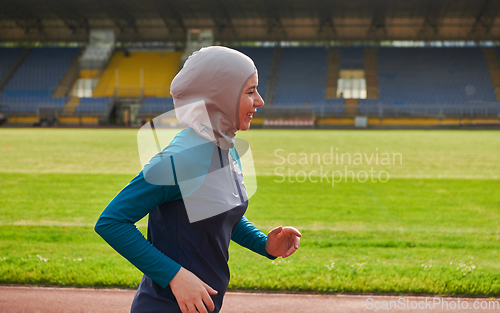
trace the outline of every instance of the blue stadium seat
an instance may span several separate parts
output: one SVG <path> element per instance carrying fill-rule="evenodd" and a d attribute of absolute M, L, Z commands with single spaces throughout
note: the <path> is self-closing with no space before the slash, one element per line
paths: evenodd
<path fill-rule="evenodd" d="M 481 48 L 379 48 L 377 52 L 378 87 L 380 99 L 384 104 L 404 105 L 408 104 L 463 105 L 479 101 L 484 102 L 495 102 L 496 98 L 485 58 Z M 361 100 L 365 104 L 368 100 Z"/>
<path fill-rule="evenodd" d="M 73 59 L 78 55 L 78 48 L 38 48 L 32 50 L 26 59 L 10 80 L 4 90 L 6 94 L 19 95 L 24 92 L 24 95 L 48 95 L 52 94 L 69 68 Z"/>
<path fill-rule="evenodd" d="M 12 77 L 4 88 L 2 96 L 2 102 L 10 106 L 11 111 L 16 111 L 36 114 L 36 110 L 37 106 L 42 105 L 54 106 L 57 108 L 63 108 L 68 98 L 64 97 L 60 98 L 52 98 L 51 96 L 57 87 L 60 81 L 68 70 L 72 61 L 78 54 L 78 48 L 37 48 L 31 50 L 31 52 Z M 11 59 L 12 60 L 23 51 L 10 51 Z M 5 50 L 10 50 L 5 48 L 1 52 Z"/>
<path fill-rule="evenodd" d="M 350 47 L 346 48 L 340 49 L 339 69 L 364 69 L 365 65 L 364 48 L 356 47 Z"/>
<path fill-rule="evenodd" d="M 4 77 L 11 69 L 17 60 L 19 59 L 26 48 L 0 48 L 0 80 L 4 78 Z"/>
<path fill-rule="evenodd" d="M 252 47 L 232 47 L 235 49 L 243 53 L 251 58 L 254 62 L 258 71 L 258 76 L 259 80 L 258 91 L 264 100 L 265 96 L 266 98 L 267 86 L 269 81 L 269 77 L 271 70 L 274 51 L 274 48 L 264 47 L 266 48 Z"/>
<path fill-rule="evenodd" d="M 326 48 L 306 47 L 301 47 L 297 48 L 282 48 L 283 56 L 280 63 L 276 87 L 273 104 L 277 106 L 284 105 L 300 105 L 309 104 L 318 105 L 327 103 L 325 96 L 327 68 L 327 60 L 328 54 Z"/>
<path fill-rule="evenodd" d="M 385 105 L 384 110 L 391 110 L 412 115 L 419 114 L 425 114 L 426 116 L 443 114 L 447 116 L 463 116 L 464 110 L 477 104 L 489 112 L 493 109 L 486 104 L 497 101 L 485 56 L 481 48 L 378 48 L 377 53 L 378 89 L 379 99 L 360 99 L 358 109 L 361 114 L 378 114 L 379 105 Z"/>
<path fill-rule="evenodd" d="M 139 108 L 139 113 L 148 114 L 153 114 L 158 115 L 169 111 L 173 109 L 174 109 L 173 98 L 169 97 L 170 98 L 164 97 L 149 97 L 151 98 L 147 98 L 143 101 L 143 105 Z"/>
<path fill-rule="evenodd" d="M 80 103 L 76 108 L 76 113 L 84 114 L 82 113 L 91 114 L 103 114 L 103 113 L 107 114 L 110 108 L 111 98 L 107 97 L 97 97 L 93 98 L 81 98 Z"/>

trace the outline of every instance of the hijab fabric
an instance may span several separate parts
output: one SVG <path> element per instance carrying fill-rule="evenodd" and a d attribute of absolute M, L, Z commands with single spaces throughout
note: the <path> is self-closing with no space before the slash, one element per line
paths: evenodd
<path fill-rule="evenodd" d="M 226 47 L 216 46 L 211 46 L 196 51 L 187 59 L 183 67 L 173 80 L 170 91 L 173 98 L 177 118 L 181 124 L 185 124 L 192 128 L 198 135 L 217 144 L 221 148 L 226 150 L 234 147 L 235 137 L 236 132 L 239 128 L 239 100 L 246 83 L 257 71 L 253 62 L 249 57 L 238 51 Z M 205 117 L 208 112 L 208 119 Z"/>

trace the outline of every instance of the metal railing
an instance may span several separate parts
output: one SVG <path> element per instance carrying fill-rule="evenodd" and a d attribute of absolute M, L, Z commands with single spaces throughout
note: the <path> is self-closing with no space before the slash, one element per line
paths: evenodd
<path fill-rule="evenodd" d="M 500 103 L 495 103 L 474 104 L 460 105 L 371 105 L 367 104 L 358 106 L 358 115 L 362 115 L 371 117 L 386 118 L 401 118 L 405 117 L 414 118 L 436 118 L 440 119 L 451 118 L 458 118 L 462 119 L 467 118 L 500 118 Z"/>
<path fill-rule="evenodd" d="M 322 104 L 279 106 L 271 106 L 259 108 L 255 116 L 267 119 L 297 119 L 352 118 L 356 116 L 366 116 L 372 118 L 430 118 L 445 119 L 449 118 L 458 119 L 500 119 L 500 102 L 495 102 L 491 103 L 481 103 L 462 105 L 389 105 L 361 104 L 354 110 L 343 104 L 332 104 L 328 105 Z M 62 107 L 43 102 L 39 103 L 25 102 L 19 101 L 15 103 L 2 102 L 0 99 L 0 113 L 9 116 L 31 116 L 36 115 L 38 107 L 49 106 L 47 107 L 56 108 L 58 116 L 62 116 L 63 107 Z M 100 119 L 109 116 L 111 110 L 115 104 L 116 97 L 110 97 L 113 99 L 108 104 L 106 110 L 98 109 L 93 110 L 92 106 L 86 107 L 84 111 L 79 110 L 71 113 L 71 116 L 98 116 Z M 140 112 L 140 115 L 148 116 L 164 112 Z M 137 104 L 143 103 L 143 99 L 138 99 Z M 133 95 L 133 93 L 124 93 L 128 95 Z"/>
<path fill-rule="evenodd" d="M 122 86 L 118 87 L 112 86 L 107 87 L 98 87 L 94 89 L 92 93 L 94 97 L 106 97 L 125 98 L 129 98 L 160 97 L 171 97 L 170 93 L 170 89 L 166 87 L 149 87 L 127 86 Z"/>
<path fill-rule="evenodd" d="M 310 118 L 314 119 L 316 115 L 315 108 L 307 106 L 273 106 L 265 107 L 266 106 L 259 108 L 255 114 L 255 116 L 265 118 Z"/>
<path fill-rule="evenodd" d="M 111 110 L 114 105 L 113 101 L 112 101 L 106 105 L 106 110 L 94 109 L 90 106 L 85 108 L 85 110 L 72 112 L 71 114 L 63 114 L 64 107 L 57 106 L 44 104 L 24 103 L 19 103 L 10 105 L 6 104 L 0 103 L 0 113 L 10 116 L 34 116 L 39 114 L 40 110 L 43 110 L 49 107 L 52 111 L 56 112 L 57 116 L 90 116 L 107 117 Z"/>
<path fill-rule="evenodd" d="M 264 107 L 258 110 L 256 116 L 264 118 L 298 118 L 305 117 L 328 118 L 352 118 L 356 116 L 366 116 L 376 118 L 436 118 L 440 119 L 451 118 L 500 118 L 500 102 L 488 103 L 460 105 L 394 105 L 360 104 L 355 108 L 341 104 L 330 104 L 290 105 L 285 105 L 269 107 Z"/>

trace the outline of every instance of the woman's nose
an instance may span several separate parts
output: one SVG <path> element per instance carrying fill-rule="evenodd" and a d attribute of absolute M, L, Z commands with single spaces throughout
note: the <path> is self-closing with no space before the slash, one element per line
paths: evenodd
<path fill-rule="evenodd" d="M 262 107 L 264 105 L 264 101 L 263 99 L 260 95 L 259 93 L 259 96 L 257 100 L 255 101 L 254 102 L 254 106 L 257 107 Z"/>

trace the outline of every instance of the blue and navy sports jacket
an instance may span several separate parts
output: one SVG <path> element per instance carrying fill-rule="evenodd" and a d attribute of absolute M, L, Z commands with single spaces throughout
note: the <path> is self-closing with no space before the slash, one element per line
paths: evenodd
<path fill-rule="evenodd" d="M 115 196 L 102 213 L 95 226 L 96 232 L 118 252 L 144 273 L 143 277 L 132 306 L 132 312 L 181 312 L 168 285 L 182 266 L 219 292 L 212 297 L 216 308 L 215 313 L 220 310 L 230 277 L 228 266 L 228 247 L 231 239 L 241 245 L 271 259 L 275 259 L 265 251 L 267 236 L 261 231 L 255 228 L 244 216 L 248 203 L 238 153 L 235 148 L 225 151 L 209 141 L 198 136 L 193 129 L 189 128 L 180 132 L 164 150 L 153 158 L 136 177 Z M 229 204 L 234 207 L 217 214 L 213 213 L 205 218 L 193 219 L 193 205 L 187 203 L 198 203 L 194 210 L 203 210 L 204 200 L 207 206 L 217 206 L 218 200 L 222 207 Z M 146 239 L 134 224 L 148 214 L 148 234 Z M 229 175 L 224 176 L 216 175 L 221 170 L 230 170 Z M 228 166 L 233 162 L 236 166 Z"/>

